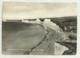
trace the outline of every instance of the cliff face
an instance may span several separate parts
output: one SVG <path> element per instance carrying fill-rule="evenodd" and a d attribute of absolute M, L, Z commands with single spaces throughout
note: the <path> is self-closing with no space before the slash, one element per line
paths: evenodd
<path fill-rule="evenodd" d="M 58 25 L 63 29 L 64 34 L 59 33 L 54 30 L 48 29 L 49 31 L 48 33 L 44 32 L 46 31 L 43 27 L 42 25 L 36 24 L 27 23 L 17 22 L 2 22 L 2 44 L 3 54 L 29 54 L 33 55 L 31 54 L 35 55 L 33 54 L 38 55 L 36 54 L 41 55 L 46 55 L 46 54 L 50 55 L 54 55 L 57 54 L 55 55 L 70 54 L 76 54 L 76 42 L 77 38 L 76 36 L 76 32 L 73 32 L 77 30 L 77 21 L 76 23 L 77 19 L 76 17 L 75 19 L 73 18 L 68 17 L 70 18 L 64 18 L 64 16 L 62 20 L 62 18 L 56 18 L 53 20 L 52 21 Z M 63 34 L 64 35 L 65 33 L 66 35 L 68 39 L 69 40 L 66 40 L 61 42 L 61 40 L 65 39 L 64 38 Z M 64 28 L 65 26 L 66 28 L 66 29 Z"/>

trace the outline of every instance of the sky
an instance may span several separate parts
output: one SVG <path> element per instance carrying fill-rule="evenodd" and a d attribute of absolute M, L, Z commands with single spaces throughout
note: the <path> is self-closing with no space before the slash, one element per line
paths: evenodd
<path fill-rule="evenodd" d="M 76 3 L 51 3 L 45 2 L 47 3 L 42 3 L 28 2 L 4 2 L 3 5 L 3 20 L 8 19 L 27 19 L 32 18 L 30 19 L 35 18 L 39 18 L 43 17 L 41 18 L 46 17 L 57 17 L 70 16 L 75 16 L 76 14 Z"/>

